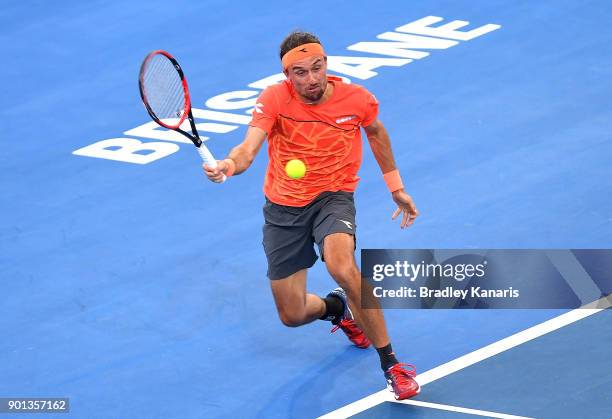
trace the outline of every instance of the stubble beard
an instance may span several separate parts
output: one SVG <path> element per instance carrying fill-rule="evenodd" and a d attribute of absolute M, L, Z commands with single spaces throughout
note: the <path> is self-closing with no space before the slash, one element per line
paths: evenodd
<path fill-rule="evenodd" d="M 312 102 L 316 102 L 320 100 L 323 96 L 325 93 L 325 89 L 324 89 L 320 86 L 319 86 L 317 91 L 313 92 L 309 92 L 307 89 L 303 96 L 307 99 Z"/>

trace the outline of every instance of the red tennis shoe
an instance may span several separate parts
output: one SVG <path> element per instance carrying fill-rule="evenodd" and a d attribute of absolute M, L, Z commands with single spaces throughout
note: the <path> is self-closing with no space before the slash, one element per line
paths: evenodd
<path fill-rule="evenodd" d="M 332 322 L 335 326 L 331 329 L 331 333 L 333 333 L 340 329 L 344 332 L 350 341 L 356 346 L 362 349 L 369 348 L 370 342 L 361 328 L 355 322 L 351 311 L 348 305 L 347 297 L 345 292 L 340 286 L 329 293 L 328 296 L 333 296 L 341 300 L 344 306 L 344 312 L 341 318 Z"/>
<path fill-rule="evenodd" d="M 350 341 L 356 346 L 362 349 L 365 349 L 369 347 L 370 343 L 369 339 L 365 335 L 363 331 L 358 327 L 354 320 L 350 319 L 344 318 L 331 329 L 331 333 L 333 333 L 340 329 L 344 332 Z"/>
<path fill-rule="evenodd" d="M 420 392 L 420 387 L 414 378 L 416 375 L 416 369 L 413 365 L 407 364 L 399 363 L 394 365 L 385 372 L 385 377 L 387 381 L 389 390 L 393 391 L 396 400 L 402 400 L 412 397 Z"/>

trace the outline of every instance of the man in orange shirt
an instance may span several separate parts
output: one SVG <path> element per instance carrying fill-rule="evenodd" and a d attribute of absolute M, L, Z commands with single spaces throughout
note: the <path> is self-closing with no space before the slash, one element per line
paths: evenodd
<path fill-rule="evenodd" d="M 265 220 L 263 243 L 268 262 L 268 275 L 280 319 L 286 326 L 297 327 L 318 319 L 331 321 L 335 326 L 332 331 L 341 329 L 354 344 L 366 349 L 372 341 L 377 350 L 388 385 L 398 400 L 411 397 L 420 391 L 414 377 L 416 372 L 413 366 L 399 363 L 393 352 L 382 312 L 379 308 L 362 309 L 361 275 L 354 259 L 355 243 L 355 211 L 353 194 L 359 180 L 357 174 L 362 160 L 361 127 L 365 130 L 368 140 L 397 208 L 392 218 L 402 214 L 401 228 L 409 227 L 419 213 L 412 199 L 404 190 L 393 156 L 388 135 L 383 125 L 377 118 L 378 104 L 374 96 L 361 86 L 345 83 L 339 78 L 326 75 L 326 56 L 318 38 L 310 33 L 293 32 L 281 43 L 280 56 L 287 80 L 265 89 L 258 98 L 245 139 L 214 169 L 204 166 L 205 173 L 213 182 L 244 172 L 251 164 L 267 136 L 269 161 L 263 189 L 266 199 L 263 211 Z M 324 298 L 306 292 L 307 271 L 317 260 L 314 242 L 329 272 L 339 286 Z M 308 170 L 301 179 L 292 179 L 285 173 L 285 165 L 292 159 L 302 159 Z"/>

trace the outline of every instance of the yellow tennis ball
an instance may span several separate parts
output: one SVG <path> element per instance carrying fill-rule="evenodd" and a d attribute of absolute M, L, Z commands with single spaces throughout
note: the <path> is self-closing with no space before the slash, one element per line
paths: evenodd
<path fill-rule="evenodd" d="M 286 164 L 285 168 L 287 175 L 291 178 L 296 179 L 300 179 L 305 175 L 306 171 L 306 167 L 303 161 L 296 159 L 292 159 Z"/>

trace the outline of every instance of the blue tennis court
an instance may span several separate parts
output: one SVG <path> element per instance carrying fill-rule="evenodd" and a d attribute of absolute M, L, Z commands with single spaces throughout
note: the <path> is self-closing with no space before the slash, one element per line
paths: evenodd
<path fill-rule="evenodd" d="M 261 244 L 263 181 L 268 156 L 263 148 L 250 170 L 220 186 L 205 180 L 197 152 L 188 140 L 153 125 L 140 100 L 137 80 L 140 63 L 149 50 L 166 49 L 179 59 L 189 82 L 198 130 L 219 159 L 243 139 L 257 94 L 280 75 L 278 47 L 285 34 L 298 27 L 318 34 L 330 58 L 330 73 L 348 78 L 372 91 L 380 102 L 380 118 L 389 131 L 399 170 L 422 215 L 408 231 L 390 220 L 394 207 L 367 143 L 356 194 L 358 248 L 452 248 L 610 248 L 612 233 L 612 102 L 611 5 L 605 1 L 562 0 L 554 2 L 447 0 L 373 3 L 364 1 L 306 5 L 283 2 L 168 2 L 135 0 L 75 2 L 7 1 L 0 12 L 0 37 L 4 50 L 0 168 L 0 278 L 3 284 L 0 311 L 0 397 L 69 397 L 71 412 L 48 417 L 104 418 L 321 417 L 369 397 L 385 389 L 376 351 L 356 349 L 321 321 L 292 330 L 279 322 L 266 275 L 266 260 Z M 611 417 L 612 366 L 608 358 L 611 319 L 609 309 L 584 318 L 426 383 L 416 401 L 516 416 L 544 418 Z M 385 314 L 396 353 L 424 374 L 475 351 L 568 313 L 557 310 L 387 310 Z M 353 413 L 358 417 L 467 417 L 479 415 L 385 400 Z M 323 296 L 336 285 L 320 262 L 309 272 L 309 290 Z M 383 48 L 381 44 L 403 34 L 417 35 L 421 43 L 411 48 Z M 454 30 L 468 35 L 451 37 L 439 27 L 459 20 Z"/>

